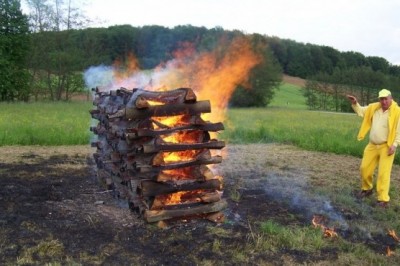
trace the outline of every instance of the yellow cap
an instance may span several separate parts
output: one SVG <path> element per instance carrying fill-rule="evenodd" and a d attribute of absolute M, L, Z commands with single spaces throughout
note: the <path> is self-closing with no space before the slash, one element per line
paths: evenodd
<path fill-rule="evenodd" d="M 377 97 L 381 98 L 391 96 L 391 92 L 390 91 L 386 89 L 383 89 L 379 91 L 379 96 Z"/>

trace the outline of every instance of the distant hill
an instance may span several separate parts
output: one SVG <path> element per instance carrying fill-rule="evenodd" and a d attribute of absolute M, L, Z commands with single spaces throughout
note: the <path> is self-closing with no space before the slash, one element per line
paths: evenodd
<path fill-rule="evenodd" d="M 275 94 L 268 107 L 272 107 L 298 109 L 307 109 L 305 97 L 303 96 L 302 89 L 305 83 L 304 79 L 299 78 L 286 75 L 283 74 L 282 83 L 279 87 L 279 89 L 275 91 Z"/>
<path fill-rule="evenodd" d="M 304 87 L 306 81 L 304 81 L 306 80 L 301 78 L 289 76 L 287 75 L 283 75 L 282 80 L 285 83 L 291 84 L 299 87 Z"/>

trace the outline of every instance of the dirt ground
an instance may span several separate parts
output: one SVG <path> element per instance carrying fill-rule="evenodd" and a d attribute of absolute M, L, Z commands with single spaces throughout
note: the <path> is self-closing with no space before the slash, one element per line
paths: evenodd
<path fill-rule="evenodd" d="M 299 87 L 304 87 L 306 81 L 307 80 L 296 77 L 285 75 L 282 76 L 282 80 L 285 84 L 286 83 L 298 86 Z"/>
<path fill-rule="evenodd" d="M 252 145 L 227 145 L 223 163 L 217 167 L 225 182 L 224 196 L 228 202 L 228 208 L 224 210 L 225 222 L 218 224 L 205 220 L 189 220 L 167 224 L 167 229 L 162 229 L 156 224 L 148 224 L 128 209 L 125 203 L 116 199 L 96 181 L 92 155 L 93 150 L 87 146 L 39 147 L 0 147 L 0 265 L 41 265 L 52 262 L 63 262 L 63 264 L 106 265 L 214 265 L 217 260 L 222 265 L 235 265 L 236 258 L 222 250 L 239 250 L 253 232 L 252 225 L 272 218 L 283 224 L 310 224 L 310 213 L 300 208 L 298 212 L 280 201 L 285 195 L 282 191 L 293 193 L 292 187 L 310 184 L 323 186 L 326 178 L 349 176 L 354 176 L 354 186 L 358 186 L 358 170 L 360 159 L 354 157 L 304 151 L 290 145 L 264 144 Z M 292 250 L 252 253 L 251 264 L 267 264 L 271 265 L 329 263 L 335 261 L 337 255 L 334 249 L 324 254 L 299 252 Z M 399 175 L 400 171 L 396 166 L 393 174 Z"/>

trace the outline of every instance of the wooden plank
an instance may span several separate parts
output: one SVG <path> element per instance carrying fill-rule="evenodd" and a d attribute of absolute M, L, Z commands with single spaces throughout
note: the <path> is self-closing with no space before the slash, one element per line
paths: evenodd
<path fill-rule="evenodd" d="M 173 210 L 146 210 L 144 213 L 144 219 L 150 223 L 175 218 L 188 216 L 193 215 L 198 215 L 216 212 L 223 210 L 227 207 L 227 202 L 225 199 L 221 199 L 220 201 L 212 203 L 206 204 L 202 204 L 198 206 Z"/>

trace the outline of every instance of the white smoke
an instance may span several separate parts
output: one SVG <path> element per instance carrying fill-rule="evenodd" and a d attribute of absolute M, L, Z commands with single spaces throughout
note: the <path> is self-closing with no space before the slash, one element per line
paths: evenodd
<path fill-rule="evenodd" d="M 109 87 L 113 83 L 114 77 L 114 71 L 113 67 L 109 66 L 99 65 L 101 66 L 93 66 L 88 69 L 84 72 L 84 77 L 85 83 L 87 88 L 104 87 Z"/>
<path fill-rule="evenodd" d="M 314 215 L 321 215 L 328 218 L 329 222 L 342 229 L 346 230 L 348 229 L 348 225 L 341 213 L 336 210 L 331 204 L 330 200 L 325 197 L 317 195 L 313 195 L 310 191 L 306 191 L 308 187 L 306 178 L 297 178 L 272 175 L 266 180 L 265 190 L 267 195 L 275 200 L 278 200 L 287 203 L 292 208 L 297 211 L 299 211 L 305 215 L 307 219 L 311 220 Z"/>
<path fill-rule="evenodd" d="M 163 68 L 159 67 L 152 70 L 139 70 L 134 73 L 130 76 L 127 76 L 122 78 L 118 77 L 118 69 L 112 66 L 107 66 L 101 65 L 97 66 L 93 66 L 89 68 L 84 72 L 84 76 L 85 84 L 87 88 L 93 88 L 97 87 L 101 88 L 101 91 L 105 91 L 114 90 L 123 87 L 129 89 L 137 88 L 151 90 L 165 86 L 170 84 L 165 84 L 166 77 L 176 70 L 174 64 L 168 61 Z"/>

